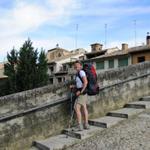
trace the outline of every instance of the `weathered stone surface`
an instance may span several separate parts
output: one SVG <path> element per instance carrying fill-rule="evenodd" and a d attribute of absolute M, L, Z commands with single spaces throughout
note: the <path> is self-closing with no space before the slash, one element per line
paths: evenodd
<path fill-rule="evenodd" d="M 66 129 L 62 132 L 69 136 L 74 137 L 80 139 L 84 139 L 88 138 L 92 136 L 98 132 L 103 130 L 103 128 L 98 127 L 90 126 L 90 129 L 88 130 L 79 131 L 77 132 L 73 131 L 73 128 L 69 129 Z"/>
<path fill-rule="evenodd" d="M 128 118 L 133 117 L 133 116 L 138 114 L 139 113 L 143 112 L 145 110 L 143 109 L 139 109 L 127 108 L 124 108 L 114 111 L 107 112 L 109 113 L 106 115 L 115 117 Z"/>
<path fill-rule="evenodd" d="M 140 114 L 139 117 L 146 118 L 150 119 L 150 114 Z"/>
<path fill-rule="evenodd" d="M 39 150 L 39 149 L 33 146 L 30 148 L 28 149 L 30 150 Z"/>
<path fill-rule="evenodd" d="M 127 67 L 116 69 L 109 70 L 105 71 L 101 71 L 98 75 L 98 79 L 101 84 L 99 85 L 104 86 L 106 86 L 112 84 L 118 83 L 120 81 L 126 80 L 146 73 L 150 73 L 150 62 L 145 62 L 145 63 L 133 65 Z"/>
<path fill-rule="evenodd" d="M 150 150 L 150 117 L 149 118 L 147 117 L 145 118 L 144 116 L 150 116 L 150 110 L 146 113 L 145 112 L 139 115 L 139 117 L 132 118 L 122 122 L 112 128 L 108 128 L 108 129 L 103 131 L 95 136 L 94 136 L 75 145 L 71 147 L 66 149 L 67 150 Z M 140 116 L 142 115 L 143 117 Z"/>
<path fill-rule="evenodd" d="M 42 141 L 34 141 L 33 144 L 35 147 L 40 149 L 41 150 L 51 150 L 62 149 L 69 146 L 74 144 L 78 142 L 80 140 L 72 137 L 68 137 L 64 134 L 60 134 L 62 135 L 58 135 L 47 139 Z"/>
<path fill-rule="evenodd" d="M 69 119 L 69 104 L 63 104 L 48 108 L 47 108 L 21 116 L 0 123 L 0 147 L 4 148 L 9 150 L 9 148 L 13 149 L 18 150 L 22 149 L 22 145 L 28 149 L 29 149 L 31 142 L 36 139 L 37 140 L 44 139 L 53 135 L 60 134 L 61 130 L 65 128 Z M 141 97 L 146 96 L 150 94 L 150 76 L 145 76 L 126 82 L 124 82 L 102 89 L 99 94 L 95 96 L 89 97 L 88 104 L 89 116 L 92 120 L 92 118 L 98 118 L 105 115 L 107 113 L 112 110 L 115 110 L 124 106 L 125 104 L 138 99 Z M 66 89 L 62 86 L 55 88 L 58 86 L 52 87 L 49 86 L 41 88 L 27 91 L 3 97 L 0 97 L 0 115 L 1 117 L 22 111 L 26 111 L 37 106 L 39 107 L 44 104 L 51 102 L 55 102 L 59 98 L 66 96 Z M 122 69 L 108 71 L 102 75 L 99 75 L 98 79 L 99 81 L 100 87 L 112 84 L 135 77 L 150 72 L 149 68 L 150 63 L 144 63 Z"/>
<path fill-rule="evenodd" d="M 74 132 L 72 129 L 74 128 L 64 130 L 64 133 L 66 133 L 66 135 L 59 135 L 48 139 L 43 141 L 38 141 L 34 142 L 34 145 L 41 150 L 59 149 L 66 149 L 70 146 L 80 143 L 82 143 L 82 141 L 74 139 L 76 138 L 79 139 L 84 139 L 88 138 L 89 139 L 91 137 L 95 137 L 95 135 L 102 134 L 103 134 L 104 131 L 105 133 L 104 129 L 105 127 L 112 127 L 112 126 L 116 125 L 120 126 L 119 125 L 118 123 L 124 121 L 122 124 L 125 122 L 129 122 L 128 121 L 127 119 L 115 117 L 105 116 L 100 118 L 89 120 L 89 122 L 93 125 L 94 125 L 95 122 L 95 125 L 99 127 L 104 127 L 104 128 L 97 128 L 97 127 L 95 129 L 95 126 L 91 126 L 90 130 L 85 130 L 78 132 Z M 139 118 L 146 118 L 150 119 L 150 113 L 143 113 L 139 115 Z M 131 109 L 130 107 L 130 111 L 128 111 L 130 115 L 130 117 L 133 115 L 137 114 L 138 116 L 139 111 L 133 112 L 133 110 L 139 110 L 137 109 Z M 122 109 L 123 110 L 118 110 L 120 113 L 120 111 L 124 113 L 125 112 L 128 110 Z M 148 108 L 147 112 L 149 110 Z M 71 138 L 74 137 L 76 137 L 75 138 Z M 103 132 L 99 132 L 102 131 L 103 131 Z M 93 147 L 96 148 L 98 147 Z M 67 135 L 69 136 L 66 136 Z M 87 148 L 88 150 L 88 147 Z"/>
<path fill-rule="evenodd" d="M 36 112 L 33 113 L 25 116 L 14 119 L 6 122 L 0 123 L 0 147 L 5 148 L 6 148 L 6 145 L 8 149 L 10 147 L 14 150 L 18 150 L 22 149 L 22 145 L 24 145 L 24 148 L 26 150 L 25 148 L 29 148 L 32 143 L 33 140 L 44 139 L 55 134 L 59 134 L 66 126 L 66 122 L 67 122 L 69 118 L 67 118 L 68 116 L 66 109 L 67 108 L 63 105 L 59 105 L 61 106 L 54 107 L 50 109 L 47 109 Z"/>
<path fill-rule="evenodd" d="M 67 89 L 65 88 L 61 88 L 65 86 L 60 85 L 56 86 L 53 86 L 49 85 L 44 87 L 31 90 L 21 92 L 14 94 L 13 94 L 6 96 L 0 97 L 0 117 L 11 114 L 13 114 L 28 110 L 29 109 L 34 108 L 38 106 L 52 102 L 54 102 L 58 99 L 62 98 L 67 97 Z"/>
<path fill-rule="evenodd" d="M 147 96 L 140 99 L 142 101 L 150 101 L 150 96 Z"/>
<path fill-rule="evenodd" d="M 106 117 L 96 118 L 98 119 L 93 119 L 89 120 L 89 124 L 91 124 L 91 125 L 105 128 L 108 128 L 113 126 L 126 119 L 122 118 L 116 117 L 106 116 L 104 116 Z"/>
<path fill-rule="evenodd" d="M 125 105 L 125 107 L 130 108 L 139 108 L 146 109 L 150 108 L 150 101 L 137 101 L 135 102 L 131 102 Z"/>

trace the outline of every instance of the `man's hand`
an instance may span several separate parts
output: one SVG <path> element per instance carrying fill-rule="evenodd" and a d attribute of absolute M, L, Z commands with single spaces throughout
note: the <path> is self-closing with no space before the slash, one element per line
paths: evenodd
<path fill-rule="evenodd" d="M 76 96 L 78 96 L 82 93 L 79 91 L 78 91 L 76 92 Z"/>
<path fill-rule="evenodd" d="M 73 89 L 75 86 L 76 85 L 70 85 L 70 89 Z"/>

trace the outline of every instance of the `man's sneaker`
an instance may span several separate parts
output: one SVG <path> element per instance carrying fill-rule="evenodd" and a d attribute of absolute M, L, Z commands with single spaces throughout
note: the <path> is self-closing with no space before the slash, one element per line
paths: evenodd
<path fill-rule="evenodd" d="M 90 129 L 90 125 L 87 123 L 85 124 L 84 125 L 84 129 L 89 130 Z"/>
<path fill-rule="evenodd" d="M 83 131 L 83 125 L 82 124 L 78 124 L 77 127 L 73 128 L 73 131 L 78 132 L 79 131 Z"/>

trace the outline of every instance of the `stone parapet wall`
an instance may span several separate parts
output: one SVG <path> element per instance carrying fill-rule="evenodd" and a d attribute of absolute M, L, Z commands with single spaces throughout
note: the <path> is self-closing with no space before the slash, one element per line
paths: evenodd
<path fill-rule="evenodd" d="M 136 77 L 144 74 L 150 73 L 150 62 L 146 62 L 144 63 L 133 65 L 129 65 L 131 66 L 115 69 L 114 69 L 102 72 L 98 74 L 98 80 L 100 84 L 101 87 L 117 83 L 121 81 Z"/>
<path fill-rule="evenodd" d="M 20 116 L 10 119 L 2 121 L 3 116 L 7 117 L 8 116 L 17 113 L 21 112 L 22 110 L 27 111 L 36 107 L 41 107 L 45 104 L 54 103 L 59 99 L 61 99 L 67 96 L 67 88 L 63 85 L 55 86 L 48 86 L 41 88 L 36 89 L 18 93 L 2 97 L 0 97 L 0 148 L 3 150 L 18 150 L 22 149 L 25 150 L 29 148 L 33 140 L 41 140 L 53 135 L 60 133 L 62 129 L 66 128 L 68 123 L 69 117 L 69 105 L 68 101 L 49 107 L 43 107 L 42 109 L 38 109 L 29 113 L 25 113 Z M 126 68 L 120 69 L 104 72 L 98 75 L 98 79 L 100 84 L 108 88 L 101 88 L 99 95 L 88 97 L 88 104 L 89 114 L 90 118 L 94 118 L 98 117 L 103 116 L 109 111 L 123 107 L 127 103 L 131 101 L 135 101 L 144 96 L 150 95 L 150 63 L 146 62 L 146 63 L 130 66 Z M 121 82 L 118 84 L 116 83 Z"/>

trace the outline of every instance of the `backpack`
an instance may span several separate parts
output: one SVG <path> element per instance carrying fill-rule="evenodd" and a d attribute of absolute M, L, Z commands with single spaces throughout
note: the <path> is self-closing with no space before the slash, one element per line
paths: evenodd
<path fill-rule="evenodd" d="M 83 69 L 85 72 L 87 77 L 88 83 L 86 90 L 87 94 L 93 96 L 91 95 L 95 95 L 99 93 L 99 87 L 97 81 L 97 76 L 95 68 L 92 64 L 88 63 L 87 63 L 83 65 Z M 82 82 L 83 84 L 83 81 L 80 75 L 80 73 L 77 74 L 77 75 L 80 79 Z"/>

